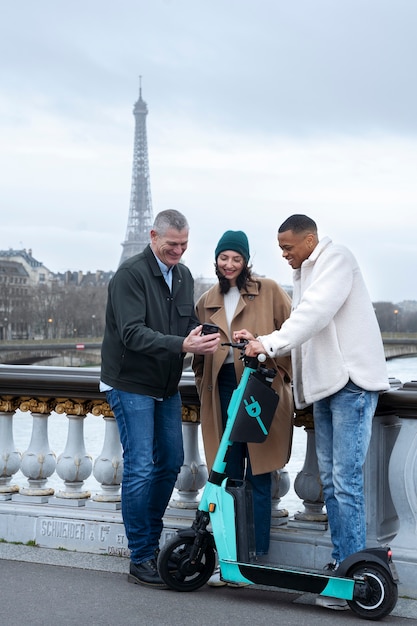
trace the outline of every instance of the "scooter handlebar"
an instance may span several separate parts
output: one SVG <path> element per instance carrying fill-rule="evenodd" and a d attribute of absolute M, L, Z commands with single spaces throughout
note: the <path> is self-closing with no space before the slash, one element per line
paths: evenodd
<path fill-rule="evenodd" d="M 247 345 L 248 341 L 249 340 L 243 339 L 242 341 L 238 342 L 225 342 L 220 344 L 223 346 L 228 346 L 234 348 L 243 350 L 246 345 Z"/>
<path fill-rule="evenodd" d="M 242 339 L 242 341 L 238 342 L 225 342 L 220 344 L 223 346 L 229 346 L 236 349 L 240 349 L 242 353 L 242 358 L 245 356 L 244 351 L 245 346 L 250 342 L 246 339 Z M 265 362 L 267 358 L 265 354 L 261 353 L 255 357 L 261 363 Z"/>

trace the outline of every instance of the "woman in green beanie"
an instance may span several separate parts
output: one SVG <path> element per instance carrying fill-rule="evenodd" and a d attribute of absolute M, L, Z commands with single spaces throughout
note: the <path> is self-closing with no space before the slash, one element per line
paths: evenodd
<path fill-rule="evenodd" d="M 249 264 L 250 255 L 248 238 L 244 232 L 228 230 L 222 235 L 215 249 L 215 271 L 219 282 L 200 297 L 196 305 L 197 315 L 201 323 L 207 322 L 218 325 L 221 336 L 221 343 L 232 341 L 233 332 L 246 327 L 255 336 L 279 329 L 284 321 L 289 317 L 291 305 L 289 296 L 276 282 L 268 278 L 254 277 Z M 269 435 L 264 443 L 234 443 L 230 451 L 226 467 L 227 475 L 236 479 L 246 478 L 251 484 L 253 489 L 256 550 L 258 555 L 268 554 L 271 517 L 271 472 L 284 466 L 289 459 L 292 439 L 293 406 L 291 385 L 291 367 L 290 356 L 276 359 L 268 359 L 267 366 L 276 368 L 279 372 L 274 380 L 273 387 L 281 397 Z M 202 434 L 207 464 L 210 470 L 217 451 L 227 418 L 227 409 L 232 393 L 237 386 L 243 372 L 243 365 L 237 350 L 221 345 L 213 355 L 194 356 L 193 366 L 201 407 Z M 210 584 L 223 584 L 218 575 Z"/>

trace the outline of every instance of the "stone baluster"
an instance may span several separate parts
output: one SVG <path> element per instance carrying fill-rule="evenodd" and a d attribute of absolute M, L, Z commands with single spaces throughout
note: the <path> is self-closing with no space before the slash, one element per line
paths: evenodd
<path fill-rule="evenodd" d="M 315 443 L 314 423 L 311 406 L 303 410 L 297 410 L 296 414 L 295 423 L 296 427 L 304 426 L 307 434 L 306 455 L 302 470 L 298 473 L 294 482 L 294 490 L 303 502 L 304 510 L 297 512 L 289 523 L 293 526 L 299 526 L 304 528 L 309 527 L 313 529 L 322 530 L 327 528 L 327 514 L 323 512 L 324 503 L 321 484 L 319 474 Z"/>
<path fill-rule="evenodd" d="M 95 460 L 93 468 L 93 475 L 101 486 L 101 492 L 94 495 L 89 505 L 99 503 L 107 507 L 112 504 L 115 509 L 120 509 L 121 495 L 120 490 L 123 472 L 123 466 L 122 447 L 120 441 L 118 428 L 112 412 L 107 402 L 103 401 L 95 401 L 91 409 L 92 414 L 98 416 L 102 415 L 105 422 L 105 430 L 103 446 L 101 453 Z"/>
<path fill-rule="evenodd" d="M 400 522 L 398 531 L 395 537 L 391 539 L 389 544 L 392 549 L 394 562 L 397 564 L 400 575 L 402 595 L 411 595 L 415 586 L 415 576 L 417 565 L 416 539 L 417 535 L 417 413 L 414 408 L 413 414 L 405 417 L 401 417 L 401 428 L 392 451 L 389 463 L 389 483 L 392 500 L 399 517 Z M 414 386 L 417 392 L 417 381 L 409 384 Z"/>
<path fill-rule="evenodd" d="M 281 500 L 288 492 L 290 488 L 290 480 L 288 471 L 284 468 L 274 471 L 271 476 L 272 481 L 271 486 L 272 510 L 272 518 L 274 526 L 286 524 L 288 518 L 288 510 L 284 508 L 280 508 Z"/>
<path fill-rule="evenodd" d="M 30 411 L 32 415 L 32 431 L 30 443 L 28 449 L 22 454 L 21 470 L 28 480 L 28 487 L 21 488 L 19 494 L 13 495 L 13 499 L 20 500 L 23 498 L 32 502 L 44 503 L 49 501 L 49 499 L 54 493 L 54 489 L 47 487 L 47 479 L 54 473 L 56 466 L 56 454 L 50 449 L 48 437 L 48 422 L 50 414 L 53 409 L 53 401 L 49 399 L 35 398 L 31 398 L 21 402 L 19 407 L 23 412 Z"/>
<path fill-rule="evenodd" d="M 85 501 L 91 497 L 91 493 L 83 488 L 84 481 L 92 474 L 92 460 L 91 456 L 87 454 L 84 441 L 84 420 L 88 411 L 87 404 L 89 402 L 75 401 L 69 399 L 57 403 L 55 410 L 58 414 L 66 414 L 68 419 L 68 431 L 66 445 L 63 453 L 58 456 L 56 471 L 65 484 L 65 489 L 56 493 L 57 504 L 76 505 L 81 506 L 85 505 Z"/>
<path fill-rule="evenodd" d="M 175 486 L 178 492 L 178 497 L 171 500 L 170 507 L 188 509 L 195 509 L 198 505 L 198 497 L 199 491 L 207 483 L 208 473 L 206 464 L 201 460 L 198 443 L 199 413 L 198 407 L 191 407 L 183 405 L 182 410 L 183 433 L 184 449 L 184 462 L 179 473 Z"/>
<path fill-rule="evenodd" d="M 395 415 L 383 413 L 374 415 L 372 426 L 372 435 L 364 467 L 364 489 L 366 505 L 366 526 L 367 546 L 373 546 L 379 544 L 389 544 L 393 536 L 397 533 L 399 526 L 398 515 L 394 505 L 389 484 L 389 463 L 401 426 L 401 420 Z"/>
<path fill-rule="evenodd" d="M 10 500 L 13 494 L 19 491 L 18 485 L 11 485 L 12 476 L 19 470 L 21 463 L 21 456 L 20 452 L 16 450 L 13 437 L 13 419 L 18 403 L 16 399 L 4 397 L 0 397 L 0 500 Z"/>

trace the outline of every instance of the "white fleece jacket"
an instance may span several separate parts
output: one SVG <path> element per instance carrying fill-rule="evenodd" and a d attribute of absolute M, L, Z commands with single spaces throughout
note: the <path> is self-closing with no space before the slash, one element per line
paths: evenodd
<path fill-rule="evenodd" d="M 334 243 L 326 236 L 318 244 L 311 254 L 294 273 L 293 309 L 289 318 L 285 321 L 280 330 L 258 338 L 271 356 L 282 356 L 291 352 L 294 382 L 294 398 L 297 408 L 303 408 L 342 389 L 350 379 L 365 390 L 380 391 L 389 389 L 388 377 L 382 339 L 372 303 L 356 260 L 348 248 Z"/>

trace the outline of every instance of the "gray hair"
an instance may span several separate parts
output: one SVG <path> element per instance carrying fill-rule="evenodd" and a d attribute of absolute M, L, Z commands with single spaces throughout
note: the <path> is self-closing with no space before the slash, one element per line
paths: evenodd
<path fill-rule="evenodd" d="M 187 220 L 183 214 L 176 210 L 164 210 L 157 214 L 154 221 L 153 228 L 156 232 L 160 236 L 165 234 L 167 230 L 172 229 L 180 231 L 185 229 L 189 229 L 189 225 Z"/>

